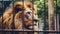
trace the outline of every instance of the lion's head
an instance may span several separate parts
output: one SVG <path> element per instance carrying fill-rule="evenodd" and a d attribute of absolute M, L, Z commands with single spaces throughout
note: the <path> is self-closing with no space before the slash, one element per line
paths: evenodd
<path fill-rule="evenodd" d="M 25 3 L 21 2 L 15 2 L 13 6 L 11 5 L 6 11 L 5 9 L 5 13 L 3 15 L 4 23 L 6 23 L 8 28 L 10 28 L 11 24 L 13 20 L 12 21 L 13 17 L 13 12 L 14 14 L 14 19 L 15 27 L 16 29 L 20 29 L 21 27 L 28 29 L 33 29 L 34 26 L 37 26 L 38 21 L 37 10 L 37 6 L 32 4 L 31 2 L 23 2 Z M 22 15 L 23 15 L 23 16 L 22 17 Z M 23 21 L 25 22 L 22 22 Z M 22 25 L 23 25 L 24 26 L 22 26 Z"/>

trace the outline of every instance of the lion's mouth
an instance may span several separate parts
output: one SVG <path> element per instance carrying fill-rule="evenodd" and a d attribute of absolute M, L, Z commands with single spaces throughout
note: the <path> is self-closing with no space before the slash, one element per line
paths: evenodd
<path fill-rule="evenodd" d="M 32 25 L 25 25 L 24 27 L 29 30 L 33 30 L 35 25 L 36 27 L 37 25 L 38 24 L 34 24 Z"/>
<path fill-rule="evenodd" d="M 34 26 L 37 26 L 37 23 L 35 23 L 27 28 L 31 29 L 29 30 L 34 30 Z"/>
<path fill-rule="evenodd" d="M 29 26 L 28 29 L 33 30 L 34 28 L 34 26 Z"/>
<path fill-rule="evenodd" d="M 38 25 L 38 21 L 36 20 L 34 20 L 34 23 L 32 25 L 28 24 L 29 25 L 24 24 L 24 27 L 29 30 L 34 30 L 34 26 L 37 26 Z"/>

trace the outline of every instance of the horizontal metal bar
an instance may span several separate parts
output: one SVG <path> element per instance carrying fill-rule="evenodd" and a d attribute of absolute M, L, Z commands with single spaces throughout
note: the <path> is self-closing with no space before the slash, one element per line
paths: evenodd
<path fill-rule="evenodd" d="M 3 0 L 4 1 L 13 1 L 11 0 Z M 0 1 L 3 1 L 1 0 Z M 16 0 L 14 0 L 14 1 L 15 1 Z"/>
<path fill-rule="evenodd" d="M 3 32 L 1 31 L 6 32 L 33 32 L 31 31 L 36 32 L 43 32 L 54 33 L 60 33 L 60 31 L 50 30 L 45 30 L 41 31 L 37 30 L 25 30 L 13 29 L 0 29 L 0 32 Z"/>

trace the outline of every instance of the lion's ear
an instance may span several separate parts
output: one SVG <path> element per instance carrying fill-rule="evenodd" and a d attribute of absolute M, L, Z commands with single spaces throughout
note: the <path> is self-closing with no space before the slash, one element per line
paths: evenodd
<path fill-rule="evenodd" d="M 24 10 L 24 6 L 20 4 L 17 4 L 14 8 L 15 12 L 17 13 L 19 11 L 23 11 Z"/>
<path fill-rule="evenodd" d="M 32 3 L 30 2 L 26 2 L 27 7 L 32 8 Z"/>
<path fill-rule="evenodd" d="M 22 2 L 16 2 L 14 5 L 14 10 L 16 11 L 20 11 L 24 10 L 24 7 Z"/>
<path fill-rule="evenodd" d="M 14 7 L 15 9 L 20 11 L 23 10 L 23 5 L 17 4 L 19 5 L 17 5 Z"/>

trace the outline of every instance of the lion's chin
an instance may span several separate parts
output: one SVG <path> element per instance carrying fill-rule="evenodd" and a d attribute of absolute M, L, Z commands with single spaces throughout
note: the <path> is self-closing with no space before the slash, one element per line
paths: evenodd
<path fill-rule="evenodd" d="M 33 26 L 25 26 L 25 29 L 32 30 L 33 30 Z"/>
<path fill-rule="evenodd" d="M 34 26 L 29 26 L 28 29 L 33 30 Z"/>
<path fill-rule="evenodd" d="M 31 25 L 27 27 L 24 27 L 29 30 L 34 30 L 34 26 L 36 26 L 36 23 L 35 25 Z"/>
<path fill-rule="evenodd" d="M 34 30 L 34 26 L 37 26 L 37 23 L 35 23 L 31 25 L 30 24 L 28 25 L 24 24 L 24 27 L 29 30 Z"/>

